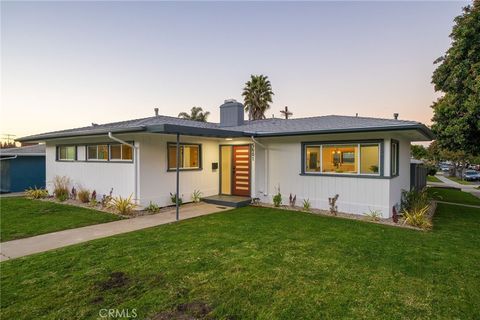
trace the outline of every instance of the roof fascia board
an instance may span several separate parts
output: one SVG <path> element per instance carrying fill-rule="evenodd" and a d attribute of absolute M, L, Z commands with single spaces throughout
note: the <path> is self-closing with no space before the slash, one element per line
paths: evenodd
<path fill-rule="evenodd" d="M 284 132 L 274 133 L 276 132 L 253 132 L 249 135 L 253 135 L 257 137 L 296 136 L 304 135 L 327 134 L 350 133 L 359 132 L 370 132 L 393 131 L 416 130 L 420 132 L 428 141 L 435 139 L 434 134 L 424 125 L 410 125 L 408 126 L 385 127 L 369 128 L 361 128 L 343 129 L 321 130 L 306 131 Z"/>
<path fill-rule="evenodd" d="M 240 131 L 236 131 L 221 129 L 205 128 L 193 127 L 177 125 L 165 124 L 160 125 L 147 126 L 147 132 L 158 133 L 173 134 L 177 134 L 196 136 L 202 136 L 223 138 L 234 137 L 243 137 L 245 136 L 244 132 Z"/>

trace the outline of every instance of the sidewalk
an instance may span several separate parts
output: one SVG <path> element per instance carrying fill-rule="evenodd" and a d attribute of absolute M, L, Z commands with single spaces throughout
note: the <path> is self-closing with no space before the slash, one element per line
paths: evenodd
<path fill-rule="evenodd" d="M 74 229 L 65 230 L 23 239 L 14 240 L 0 243 L 0 261 L 3 261 L 46 251 L 101 238 L 170 223 L 175 222 L 175 207 L 171 210 L 156 214 L 129 219 L 100 224 Z M 232 208 L 203 203 L 187 205 L 180 208 L 180 220 L 183 220 L 232 209 Z"/>
<path fill-rule="evenodd" d="M 475 196 L 480 198 L 480 190 L 479 190 L 475 188 L 479 186 L 477 185 L 463 185 L 447 178 L 444 176 L 438 174 L 434 176 L 436 177 L 442 181 L 444 183 L 432 182 L 428 182 L 428 185 L 438 187 L 454 187 L 460 189 L 465 192 L 471 193 Z"/>

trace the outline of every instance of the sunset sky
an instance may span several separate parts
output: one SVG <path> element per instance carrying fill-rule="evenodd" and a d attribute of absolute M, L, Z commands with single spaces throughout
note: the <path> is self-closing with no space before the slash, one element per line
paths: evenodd
<path fill-rule="evenodd" d="M 400 119 L 416 120 L 429 124 L 432 113 L 429 105 L 438 97 L 430 82 L 434 68 L 433 61 L 446 51 L 454 18 L 468 2 L 307 2 L 303 3 L 269 2 L 193 2 L 168 3 L 162 2 L 1 2 L 1 134 L 14 134 L 19 137 L 31 134 L 102 123 L 153 116 L 153 108 L 158 106 L 161 114 L 174 116 L 197 105 L 211 112 L 210 121 L 219 121 L 218 106 L 228 97 L 241 101 L 242 87 L 252 74 L 264 74 L 270 78 L 275 96 L 267 116 L 280 116 L 279 110 L 288 105 L 295 117 L 335 114 L 391 118 L 394 112 L 400 113 Z"/>

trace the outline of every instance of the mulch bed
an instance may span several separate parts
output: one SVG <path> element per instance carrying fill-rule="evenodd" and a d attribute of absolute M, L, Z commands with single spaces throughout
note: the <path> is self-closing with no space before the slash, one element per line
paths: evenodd
<path fill-rule="evenodd" d="M 334 217 L 353 220 L 358 220 L 373 223 L 403 228 L 424 231 L 423 229 L 406 224 L 404 222 L 403 218 L 399 215 L 398 223 L 393 222 L 392 218 L 382 218 L 374 219 L 367 216 L 362 215 L 339 212 L 335 215 L 331 214 L 329 210 L 317 209 L 311 208 L 308 212 L 302 208 L 304 207 L 283 205 L 276 207 L 273 204 L 261 202 L 257 204 L 252 204 L 252 206 L 266 207 L 269 208 L 280 209 L 293 211 L 297 211 L 314 214 L 325 216 Z M 432 220 L 436 207 L 436 202 L 432 201 L 429 213 L 429 219 Z"/>

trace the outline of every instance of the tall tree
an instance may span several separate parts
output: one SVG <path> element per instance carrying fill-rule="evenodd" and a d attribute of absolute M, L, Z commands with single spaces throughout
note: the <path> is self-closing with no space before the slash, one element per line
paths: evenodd
<path fill-rule="evenodd" d="M 185 119 L 190 120 L 205 122 L 206 122 L 208 117 L 210 114 L 209 110 L 204 112 L 202 108 L 200 107 L 192 107 L 190 111 L 190 113 L 183 112 L 179 113 L 178 117 Z"/>
<path fill-rule="evenodd" d="M 428 153 L 426 148 L 424 146 L 420 145 L 411 145 L 411 157 L 415 158 L 413 159 L 421 160 L 427 158 Z"/>
<path fill-rule="evenodd" d="M 437 137 L 438 148 L 457 155 L 463 155 L 463 159 L 458 162 L 465 168 L 466 159 L 470 156 L 480 155 L 480 0 L 474 0 L 473 4 L 464 8 L 463 14 L 455 18 L 455 24 L 450 35 L 452 42 L 445 55 L 434 61 L 439 64 L 432 76 L 432 82 L 436 90 L 445 93 L 432 106 L 434 114 L 432 119 L 433 123 L 432 128 Z"/>
<path fill-rule="evenodd" d="M 274 94 L 272 90 L 271 84 L 267 76 L 261 75 L 251 75 L 250 80 L 246 82 L 242 95 L 244 97 L 244 101 L 245 109 L 249 116 L 249 120 L 265 119 L 265 113 L 270 107 L 270 103 L 272 103 L 272 97 Z"/>

